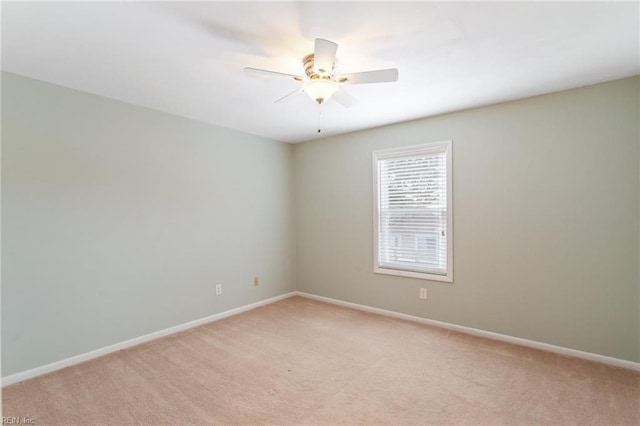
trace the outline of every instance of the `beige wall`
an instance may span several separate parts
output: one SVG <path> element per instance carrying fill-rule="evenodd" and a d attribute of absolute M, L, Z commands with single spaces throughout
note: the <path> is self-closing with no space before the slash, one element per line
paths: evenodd
<path fill-rule="evenodd" d="M 638 77 L 335 137 L 296 146 L 294 156 L 296 188 L 297 249 L 297 290 L 347 301 L 633 361 L 640 361 L 639 292 L 639 182 Z M 372 151 L 378 149 L 453 139 L 454 284 L 374 274 L 372 244 Z M 418 299 L 419 287 L 427 287 L 430 298 L 425 302 Z"/>
<path fill-rule="evenodd" d="M 391 126 L 293 146 L 208 125 L 9 74 L 2 73 L 2 376 L 9 375 L 293 290 L 315 294 L 634 361 L 640 361 L 639 197 L 640 173 L 638 78 L 629 79 Z M 372 150 L 448 139 L 454 140 L 454 284 L 372 274 Z M 430 289 L 427 302 L 417 299 L 420 286 Z M 224 295 L 216 298 L 213 286 L 224 284 Z M 261 287 L 252 287 L 252 276 L 261 276 Z"/>
<path fill-rule="evenodd" d="M 290 145 L 219 128 L 13 75 L 2 73 L 2 372 L 5 376 L 294 290 L 293 269 L 294 247 L 293 225 L 292 149 Z M 223 295 L 215 297 L 215 284 L 223 284 Z M 261 276 L 261 287 L 253 287 L 253 275 Z"/>

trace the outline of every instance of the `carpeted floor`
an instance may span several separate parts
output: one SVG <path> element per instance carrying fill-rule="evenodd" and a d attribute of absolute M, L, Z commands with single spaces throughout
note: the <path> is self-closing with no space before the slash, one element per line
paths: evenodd
<path fill-rule="evenodd" d="M 277 303 L 2 389 L 4 416 L 31 417 L 37 425 L 128 425 L 195 424 L 370 425 L 379 424 L 412 425 L 640 425 L 640 374 L 608 366 L 326 304 L 296 296 Z"/>

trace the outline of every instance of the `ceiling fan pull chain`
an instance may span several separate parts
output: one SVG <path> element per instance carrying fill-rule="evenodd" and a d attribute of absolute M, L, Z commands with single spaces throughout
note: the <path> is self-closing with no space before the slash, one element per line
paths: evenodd
<path fill-rule="evenodd" d="M 317 133 L 320 133 L 321 131 L 321 104 L 318 104 L 318 118 Z"/>

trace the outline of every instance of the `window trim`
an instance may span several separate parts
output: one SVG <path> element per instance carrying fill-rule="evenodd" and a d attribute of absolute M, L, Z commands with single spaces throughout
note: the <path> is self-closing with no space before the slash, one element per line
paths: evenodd
<path fill-rule="evenodd" d="M 374 240 L 373 249 L 374 273 L 445 282 L 453 282 L 453 175 L 452 158 L 453 144 L 452 140 L 446 140 L 403 147 L 393 148 L 373 151 L 373 228 Z M 379 244 L 378 240 L 379 234 L 379 189 L 378 162 L 385 159 L 396 158 L 418 154 L 440 153 L 445 151 L 446 159 L 447 211 L 447 266 L 446 275 L 435 274 L 398 269 L 393 269 L 386 267 L 381 267 L 379 261 Z"/>

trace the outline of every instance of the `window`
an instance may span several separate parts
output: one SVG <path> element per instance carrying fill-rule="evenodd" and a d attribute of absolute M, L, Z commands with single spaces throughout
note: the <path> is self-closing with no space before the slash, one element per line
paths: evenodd
<path fill-rule="evenodd" d="M 452 249 L 452 141 L 445 141 L 408 147 L 374 151 L 374 272 L 378 273 L 453 282 Z"/>

